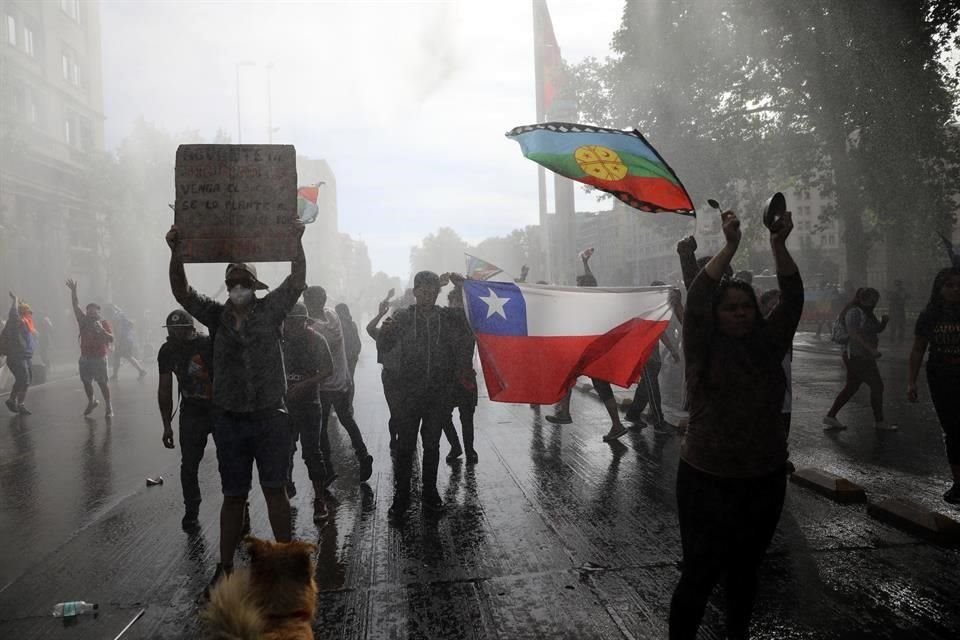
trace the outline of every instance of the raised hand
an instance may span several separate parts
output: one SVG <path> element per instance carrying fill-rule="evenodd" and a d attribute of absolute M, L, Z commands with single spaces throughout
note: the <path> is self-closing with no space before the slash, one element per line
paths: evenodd
<path fill-rule="evenodd" d="M 72 279 L 68 279 L 66 282 L 66 286 L 73 292 L 75 292 L 77 288 L 77 283 L 76 281 Z"/>
<path fill-rule="evenodd" d="M 739 245 L 742 235 L 740 227 L 740 222 L 737 216 L 733 210 L 729 210 L 721 214 L 722 228 L 723 234 L 728 244 Z M 770 234 L 772 239 L 774 234 Z M 786 215 L 784 219 L 788 219 Z M 792 230 L 792 222 L 790 227 Z"/>
<path fill-rule="evenodd" d="M 180 240 L 179 235 L 179 230 L 176 225 L 172 225 L 170 229 L 166 234 L 165 239 L 167 243 L 171 250 L 175 250 L 179 244 Z"/>
<path fill-rule="evenodd" d="M 792 211 L 786 211 L 780 219 L 777 225 L 771 230 L 770 237 L 771 242 L 785 243 L 787 239 L 794 227 L 792 220 Z"/>
<path fill-rule="evenodd" d="M 680 240 L 677 245 L 677 253 L 683 255 L 693 253 L 697 250 L 697 243 L 694 236 L 690 235 Z"/>

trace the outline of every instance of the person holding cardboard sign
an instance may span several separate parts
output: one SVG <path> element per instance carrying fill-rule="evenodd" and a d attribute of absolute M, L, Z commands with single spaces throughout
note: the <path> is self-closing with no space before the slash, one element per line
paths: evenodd
<path fill-rule="evenodd" d="M 252 466 L 256 463 L 273 533 L 278 542 L 289 542 L 291 538 L 290 505 L 285 490 L 289 460 L 290 439 L 289 420 L 285 405 L 286 383 L 280 338 L 283 322 L 306 287 L 306 261 L 302 243 L 303 223 L 293 222 L 299 247 L 291 266 L 291 272 L 281 285 L 260 299 L 254 292 L 269 288 L 258 280 L 255 266 L 244 263 L 231 263 L 226 267 L 225 280 L 230 299 L 224 304 L 202 295 L 189 286 L 180 249 L 179 229 L 174 225 L 165 237 L 171 251 L 169 274 L 173 295 L 186 311 L 209 329 L 213 339 L 214 361 L 213 404 L 216 409 L 214 433 L 224 498 L 220 518 L 220 561 L 210 586 L 232 570 L 234 554 L 242 536 L 244 508 L 252 481 Z"/>

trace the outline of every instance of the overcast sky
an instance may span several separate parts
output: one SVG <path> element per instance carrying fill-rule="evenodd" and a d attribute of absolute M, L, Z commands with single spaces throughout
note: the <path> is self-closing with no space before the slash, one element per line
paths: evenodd
<path fill-rule="evenodd" d="M 139 116 L 171 131 L 198 130 L 208 139 L 221 127 L 237 140 L 236 62 L 251 61 L 258 65 L 239 69 L 244 143 L 267 143 L 266 63 L 272 62 L 272 108 L 275 143 L 294 144 L 300 154 L 328 159 L 337 177 L 340 229 L 367 242 L 374 269 L 403 276 L 409 271 L 409 248 L 439 226 L 451 226 L 472 243 L 537 221 L 536 169 L 503 134 L 512 127 L 535 121 L 531 1 L 525 0 L 441 2 L 363 1 L 319 3 L 163 2 L 103 0 L 102 13 L 107 146 L 112 148 L 121 141 Z M 547 0 L 561 49 L 566 60 L 608 56 L 611 37 L 621 18 L 623 0 Z M 610 208 L 578 190 L 578 209 Z"/>

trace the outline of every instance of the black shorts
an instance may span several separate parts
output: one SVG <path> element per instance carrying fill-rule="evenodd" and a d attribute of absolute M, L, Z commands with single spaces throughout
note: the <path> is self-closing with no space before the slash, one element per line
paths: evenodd
<path fill-rule="evenodd" d="M 260 485 L 265 488 L 283 488 L 287 481 L 290 460 L 291 434 L 288 414 L 278 409 L 247 414 L 224 412 L 218 412 L 214 422 L 214 434 L 222 486 L 223 496 L 241 497 L 248 495 L 252 482 L 252 466 L 256 462 Z"/>

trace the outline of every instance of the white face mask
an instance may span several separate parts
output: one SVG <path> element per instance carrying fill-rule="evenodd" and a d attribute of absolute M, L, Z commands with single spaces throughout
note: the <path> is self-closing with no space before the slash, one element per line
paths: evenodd
<path fill-rule="evenodd" d="M 243 306 L 249 304 L 253 297 L 253 289 L 244 287 L 237 285 L 230 290 L 229 295 L 230 300 L 234 305 Z"/>

